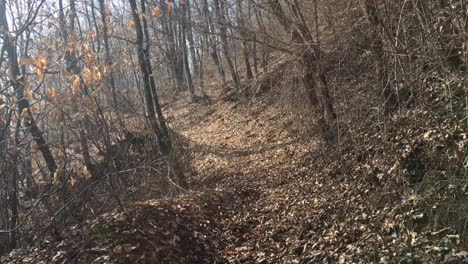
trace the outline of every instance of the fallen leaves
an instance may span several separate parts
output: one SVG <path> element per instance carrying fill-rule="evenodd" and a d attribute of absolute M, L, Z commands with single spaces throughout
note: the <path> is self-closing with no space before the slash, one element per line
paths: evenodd
<path fill-rule="evenodd" d="M 124 213 L 109 213 L 70 231 L 74 235 L 61 246 L 53 245 L 32 252 L 47 260 L 54 258 L 61 261 L 80 251 L 74 258 L 89 263 L 104 263 L 120 261 L 124 263 L 144 262 L 149 263 L 368 263 L 374 262 L 391 263 L 395 260 L 410 263 L 417 261 L 434 262 L 449 261 L 453 263 L 468 258 L 468 253 L 456 250 L 463 238 L 451 228 L 428 232 L 420 226 L 425 226 L 429 214 L 416 207 L 423 199 L 414 193 L 405 196 L 388 183 L 401 168 L 394 160 L 375 159 L 360 163 L 352 163 L 345 154 L 342 161 L 324 160 L 315 141 L 304 139 L 284 128 L 284 124 L 297 130 L 286 115 L 279 114 L 277 109 L 266 101 L 257 103 L 252 110 L 227 102 L 219 102 L 210 106 L 191 104 L 189 110 L 185 104 L 175 106 L 174 119 L 180 123 L 180 132 L 191 140 L 194 153 L 193 165 L 195 170 L 194 191 L 180 197 L 146 201 L 134 204 Z M 420 133 L 423 140 L 433 140 L 437 132 Z M 467 191 L 452 184 L 451 192 Z M 402 156 L 408 154 L 408 149 L 401 152 Z M 87 174 L 85 166 L 82 173 Z"/>

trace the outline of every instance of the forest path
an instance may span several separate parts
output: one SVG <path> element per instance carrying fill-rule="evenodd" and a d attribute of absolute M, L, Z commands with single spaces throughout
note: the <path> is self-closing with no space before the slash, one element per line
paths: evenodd
<path fill-rule="evenodd" d="M 301 140 L 292 118 L 276 107 L 271 106 L 266 99 L 251 105 L 220 100 L 209 104 L 189 104 L 184 100 L 177 102 L 169 111 L 176 130 L 191 141 L 193 154 L 192 166 L 194 171 L 192 186 L 195 191 L 225 191 L 234 193 L 234 198 L 225 205 L 217 220 L 219 228 L 219 254 L 225 259 L 235 263 L 274 263 L 280 260 L 298 261 L 298 256 L 291 247 L 300 235 L 300 227 L 308 220 L 288 211 L 294 203 L 301 203 L 293 193 L 298 190 L 297 185 L 301 185 L 301 175 L 307 174 L 308 154 L 317 148 L 317 142 Z"/>

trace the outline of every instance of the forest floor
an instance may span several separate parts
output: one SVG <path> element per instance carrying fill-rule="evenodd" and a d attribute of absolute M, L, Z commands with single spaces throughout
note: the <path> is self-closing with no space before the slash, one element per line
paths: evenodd
<path fill-rule="evenodd" d="M 380 186 L 378 177 L 371 173 L 362 173 L 359 167 L 354 171 L 344 171 L 346 160 L 336 161 L 323 158 L 328 151 L 317 135 L 304 130 L 299 121 L 302 117 L 283 111 L 268 95 L 248 104 L 220 99 L 217 95 L 211 95 L 211 103 L 190 103 L 182 95 L 165 109 L 172 128 L 190 143 L 192 152 L 191 191 L 181 196 L 137 202 L 124 211 L 105 214 L 94 220 L 69 229 L 70 237 L 59 243 L 47 242 L 26 252 L 16 251 L 4 262 L 43 263 L 298 263 L 422 263 L 461 263 L 468 255 L 464 252 L 450 251 L 450 241 L 440 240 L 445 234 L 420 234 L 404 227 L 404 211 L 412 200 L 402 200 L 397 193 Z"/>
<path fill-rule="evenodd" d="M 274 106 L 270 105 L 269 100 L 264 99 L 249 105 L 219 100 L 210 105 L 188 104 L 182 101 L 173 108 L 175 129 L 189 139 L 193 148 L 193 168 L 194 174 L 192 180 L 194 190 L 208 193 L 215 192 L 231 193 L 231 199 L 224 203 L 216 218 L 218 232 L 216 238 L 219 242 L 217 248 L 222 259 L 237 263 L 276 263 L 280 260 L 293 263 L 299 261 L 303 251 L 307 251 L 307 245 L 298 243 L 307 235 L 304 228 L 314 221 L 313 214 L 322 213 L 321 209 L 309 204 L 310 200 L 298 192 L 308 188 L 307 194 L 317 205 L 322 196 L 319 183 L 305 183 L 302 177 L 310 172 L 306 166 L 309 153 L 318 151 L 318 141 L 300 137 L 299 126 L 294 126 L 294 118 Z"/>

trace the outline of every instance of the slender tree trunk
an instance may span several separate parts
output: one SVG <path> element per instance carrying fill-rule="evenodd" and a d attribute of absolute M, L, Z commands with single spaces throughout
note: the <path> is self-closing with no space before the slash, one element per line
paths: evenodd
<path fill-rule="evenodd" d="M 263 45 L 262 58 L 261 64 L 264 72 L 267 72 L 268 68 L 268 64 L 270 48 L 267 44 L 268 39 L 267 37 L 267 33 L 265 25 L 263 21 L 263 17 L 261 11 L 256 8 L 258 7 L 254 7 L 254 10 L 257 22 L 258 27 L 262 36 Z"/>
<path fill-rule="evenodd" d="M 252 42 L 252 49 L 253 65 L 255 76 L 258 76 L 259 72 L 258 71 L 258 64 L 259 58 L 258 60 L 257 43 L 257 32 L 255 31 L 253 31 Z M 248 1 L 248 7 L 247 5 L 248 10 L 247 11 L 247 15 L 248 19 L 247 20 L 247 24 L 252 24 L 252 11 L 254 11 L 255 12 L 252 7 L 252 2 L 250 1 Z M 245 26 L 245 22 L 244 20 L 244 24 Z"/>
<path fill-rule="evenodd" d="M 187 8 L 186 4 L 182 3 L 181 4 L 181 8 L 182 14 L 180 17 L 182 28 L 181 33 L 182 31 L 182 36 L 181 43 L 183 51 L 184 66 L 187 83 L 191 101 L 195 101 L 195 95 L 193 83 L 192 79 L 192 75 L 190 71 L 190 65 L 188 58 L 187 37 L 187 30 L 188 32 L 187 25 Z M 194 51 L 191 55 L 195 56 Z M 198 69 L 198 66 L 195 62 L 195 64 Z M 193 43 L 193 39 L 192 37 L 192 41 Z"/>
<path fill-rule="evenodd" d="M 100 33 L 99 27 L 97 23 L 98 19 L 97 21 L 96 14 L 94 0 L 91 0 L 91 11 L 92 19 L 94 24 L 94 28 L 96 35 L 96 41 L 92 41 L 97 43 L 97 52 L 99 53 L 101 50 L 101 43 L 99 39 L 100 36 L 99 31 Z"/>
<path fill-rule="evenodd" d="M 161 133 L 160 137 L 168 149 L 169 154 L 171 150 L 171 141 L 169 137 L 169 132 L 167 128 L 166 122 L 160 105 L 159 100 L 157 93 L 153 70 L 150 58 L 150 38 L 149 34 L 148 25 L 145 17 L 143 17 L 143 21 L 142 25 L 143 27 L 144 43 L 146 47 L 143 51 L 144 64 L 147 69 L 150 85 L 151 91 L 153 98 L 154 106 L 156 111 L 157 117 L 159 124 Z M 141 0 L 142 13 L 145 14 L 146 12 L 145 0 Z"/>
<path fill-rule="evenodd" d="M 246 33 L 247 29 L 246 29 L 243 16 L 242 5 L 242 0 L 236 0 L 237 9 L 236 11 L 240 34 L 242 39 L 241 41 L 245 67 L 246 69 L 246 76 L 247 80 L 252 80 L 253 78 L 253 74 L 249 56 L 250 56 L 249 51 L 248 44 L 246 40 L 248 37 Z"/>
<path fill-rule="evenodd" d="M 226 25 L 227 21 L 225 16 L 224 15 L 224 2 L 223 2 L 219 0 L 214 0 L 215 10 L 217 18 L 219 28 L 222 45 L 222 49 L 231 74 L 232 79 L 236 88 L 238 89 L 240 87 L 240 83 L 234 65 L 230 56 L 228 41 L 227 30 Z"/>
<path fill-rule="evenodd" d="M 30 108 L 30 103 L 24 96 L 24 90 L 25 78 L 21 74 L 19 66 L 16 48 L 14 42 L 10 37 L 9 34 L 4 34 L 3 44 L 7 55 L 10 68 L 12 74 L 11 81 L 16 93 L 18 100 L 18 110 L 20 114 L 23 114 L 23 117 L 27 116 L 28 122 L 25 123 L 38 147 L 38 148 L 46 162 L 49 171 L 51 175 L 56 171 L 57 167 L 55 160 L 45 139 L 41 130 L 37 125 Z M 9 31 L 8 21 L 6 14 L 6 0 L 0 0 L 0 24 L 3 28 L 5 33 Z"/>
<path fill-rule="evenodd" d="M 184 23 L 185 23 L 187 38 L 189 45 L 189 47 L 190 55 L 193 67 L 193 74 L 194 76 L 198 76 L 199 72 L 199 67 L 198 60 L 199 60 L 195 47 L 195 43 L 193 33 L 193 25 L 191 11 L 191 1 L 189 0 L 185 0 L 185 4 L 183 8 L 187 9 L 186 10 L 186 15 L 187 15 Z"/>
<path fill-rule="evenodd" d="M 177 42 L 177 29 L 174 25 L 174 11 L 169 11 L 168 5 L 165 0 L 160 0 L 160 5 L 163 13 L 161 19 L 161 23 L 164 33 L 168 39 L 167 48 L 166 48 L 168 55 L 167 55 L 170 62 L 170 68 L 175 86 L 176 90 L 180 91 L 184 89 L 183 74 L 184 70 L 183 65 L 183 58 L 179 49 L 178 50 L 179 46 Z M 182 64 L 180 63 L 182 60 Z"/>
<path fill-rule="evenodd" d="M 74 34 L 75 17 L 76 11 L 75 4 L 75 0 L 70 0 L 70 6 L 71 12 L 69 22 L 70 20 L 70 27 L 71 28 L 67 29 L 67 22 L 65 18 L 65 14 L 63 6 L 63 0 L 59 0 L 59 19 L 61 27 L 61 32 L 63 40 L 66 44 L 70 38 L 70 34 Z M 89 148 L 88 139 L 85 132 L 85 126 L 83 120 L 80 120 L 80 145 L 84 163 L 92 171 L 93 166 L 89 152 Z M 80 70 L 78 67 L 77 60 L 74 56 L 70 51 L 66 51 L 65 57 L 67 65 L 67 70 L 74 74 L 79 74 Z"/>
<path fill-rule="evenodd" d="M 114 73 L 112 55 L 111 57 L 108 32 L 108 21 L 110 21 L 110 18 L 106 12 L 104 0 L 98 0 L 99 2 L 101 14 L 101 20 L 103 28 L 102 32 L 103 36 L 106 60 L 106 65 L 109 70 L 109 76 L 108 81 L 111 87 L 112 95 L 112 100 L 115 111 L 119 113 L 118 109 L 118 105 L 116 87 Z M 121 121 L 121 118 L 118 115 L 118 119 Z M 120 121 L 120 125 L 124 124 Z"/>
<path fill-rule="evenodd" d="M 172 146 L 168 132 L 159 103 L 157 95 L 155 89 L 151 89 L 155 86 L 154 78 L 152 74 L 152 70 L 151 63 L 149 59 L 149 43 L 145 43 L 145 34 L 149 34 L 145 23 L 142 24 L 140 18 L 136 2 L 135 0 L 129 0 L 131 7 L 132 15 L 135 26 L 137 39 L 136 41 L 139 65 L 143 76 L 143 79 L 147 109 L 150 122 L 156 134 L 160 151 L 163 156 L 166 157 L 171 168 L 175 169 L 175 173 L 179 185 L 184 189 L 188 189 L 188 183 L 182 173 L 178 168 L 177 164 L 174 164 L 170 156 Z M 143 2 L 142 5 L 142 13 L 144 13 L 145 7 Z M 157 122 L 158 119 L 159 125 Z"/>
<path fill-rule="evenodd" d="M 12 156 L 11 164 L 12 168 L 11 167 L 12 172 L 10 178 L 8 197 L 9 205 L 11 213 L 10 225 L 12 230 L 9 235 L 10 235 L 10 248 L 12 249 L 17 247 L 17 230 L 15 230 L 18 220 L 18 182 L 19 174 L 18 164 L 19 162 L 18 153 L 14 152 Z M 20 141 L 19 136 L 21 128 L 19 121 L 17 124 L 16 131 L 14 136 L 15 146 L 20 146 Z"/>
<path fill-rule="evenodd" d="M 203 11 L 201 15 L 204 19 L 204 28 L 207 41 L 207 49 L 213 61 L 217 68 L 219 74 L 222 80 L 223 86 L 226 87 L 226 79 L 224 70 L 220 60 L 220 56 L 219 55 L 215 37 L 210 33 L 215 32 L 210 13 L 207 0 L 203 0 L 203 5 L 202 9 Z"/>
<path fill-rule="evenodd" d="M 129 0 L 132 10 L 132 15 L 135 27 L 137 38 L 137 49 L 139 65 L 143 76 L 143 81 L 147 110 L 150 122 L 156 134 L 161 153 L 165 156 L 169 155 L 171 148 L 170 140 L 166 129 L 162 128 L 165 124 L 156 94 L 153 94 L 155 85 L 151 70 L 152 68 L 149 58 L 148 45 L 150 44 L 146 42 L 142 24 L 140 19 L 139 14 L 135 0 Z M 158 125 L 158 119 L 160 123 Z M 158 113 L 158 116 L 155 114 Z"/>

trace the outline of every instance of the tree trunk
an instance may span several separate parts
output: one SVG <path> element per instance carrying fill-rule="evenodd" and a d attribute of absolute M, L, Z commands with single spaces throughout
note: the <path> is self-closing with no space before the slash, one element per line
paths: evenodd
<path fill-rule="evenodd" d="M 223 86 L 226 87 L 226 79 L 224 70 L 222 65 L 220 59 L 216 42 L 215 37 L 211 33 L 215 31 L 212 21 L 209 9 L 207 0 L 203 0 L 202 13 L 200 14 L 204 19 L 204 29 L 207 41 L 207 49 L 213 61 L 217 68 L 219 74 L 222 80 Z"/>
<path fill-rule="evenodd" d="M 175 170 L 175 173 L 178 180 L 178 184 L 184 189 L 188 189 L 188 184 L 184 176 L 180 170 L 176 170 L 178 167 L 172 160 L 170 156 L 172 146 L 166 125 L 161 110 L 156 92 L 155 85 L 154 78 L 152 74 L 152 70 L 151 63 L 149 59 L 149 50 L 148 35 L 147 35 L 145 43 L 145 36 L 148 32 L 146 23 L 144 22 L 142 25 L 137 7 L 136 0 L 129 0 L 131 7 L 132 15 L 135 26 L 137 39 L 136 41 L 139 65 L 143 76 L 143 81 L 145 93 L 145 98 L 149 120 L 157 137 L 159 148 L 161 155 L 167 158 L 169 166 Z M 142 1 L 142 13 L 144 13 L 145 9 L 144 3 Z M 159 125 L 157 122 L 157 117 L 159 121 Z M 155 116 L 157 112 L 158 117 Z"/>
<path fill-rule="evenodd" d="M 98 19 L 97 21 L 96 14 L 94 0 L 91 0 L 91 12 L 93 20 L 96 35 L 96 39 L 97 40 L 93 41 L 97 43 L 97 52 L 98 54 L 101 50 L 101 42 L 99 39 L 99 27 L 97 23 Z"/>
<path fill-rule="evenodd" d="M 180 18 L 182 26 L 182 45 L 183 51 L 184 65 L 187 83 L 191 101 L 195 101 L 195 95 L 193 83 L 192 79 L 192 75 L 190 71 L 190 67 L 188 58 L 187 37 L 187 32 L 192 29 L 187 29 L 187 8 L 189 9 L 190 7 L 183 3 L 181 3 L 182 14 Z M 197 69 L 198 67 L 198 63 L 197 65 L 196 60 L 191 60 L 194 61 L 194 68 L 196 64 Z M 193 51 L 192 56 L 196 56 L 194 49 Z M 192 44 L 193 42 L 193 35 L 192 37 Z M 189 1 L 185 2 L 186 3 Z"/>
<path fill-rule="evenodd" d="M 167 131 L 162 129 L 162 125 L 165 123 L 161 113 L 160 119 L 161 123 L 158 125 L 158 117 L 156 116 L 155 103 L 158 103 L 157 95 L 153 94 L 155 83 L 153 78 L 151 69 L 152 69 L 151 63 L 149 59 L 148 43 L 146 43 L 143 31 L 143 26 L 140 19 L 139 14 L 135 0 L 129 0 L 132 10 L 133 21 L 134 21 L 137 38 L 137 49 L 139 66 L 143 76 L 143 82 L 145 94 L 145 99 L 149 120 L 156 134 L 161 154 L 165 156 L 169 155 L 171 146 Z"/>
<path fill-rule="evenodd" d="M 108 33 L 108 22 L 106 10 L 104 0 L 98 0 L 99 2 L 101 14 L 101 20 L 103 28 L 102 32 L 103 34 L 104 46 L 105 50 L 106 62 L 106 66 L 108 67 L 109 71 L 109 76 L 108 81 L 111 87 L 112 95 L 112 100 L 114 108 L 117 113 L 119 113 L 118 109 L 118 105 L 116 87 L 114 75 L 113 65 L 113 61 L 110 53 L 110 49 Z M 122 122 L 118 122 L 123 126 L 124 125 Z M 118 120 L 122 121 L 121 120 L 118 115 Z"/>
<path fill-rule="evenodd" d="M 69 31 L 66 27 L 67 23 L 65 19 L 63 4 L 63 0 L 59 0 L 59 17 L 61 28 L 62 37 L 65 44 L 69 41 L 70 35 L 74 33 L 75 15 L 75 0 L 70 0 L 70 8 L 72 11 L 70 15 L 70 26 Z M 80 144 L 84 163 L 90 170 L 93 166 L 91 161 L 91 157 L 89 153 L 89 148 L 88 139 L 85 132 L 85 128 L 84 124 L 82 120 L 80 120 L 80 132 L 79 136 Z M 70 51 L 66 51 L 65 57 L 67 65 L 67 70 L 74 74 L 79 74 L 80 70 L 78 67 L 77 60 L 74 56 Z"/>
<path fill-rule="evenodd" d="M 253 78 L 253 74 L 249 56 L 248 44 L 246 40 L 248 37 L 246 33 L 247 31 L 244 21 L 243 17 L 242 4 L 242 0 L 236 0 L 237 9 L 236 11 L 240 34 L 242 39 L 241 44 L 242 42 L 242 48 L 244 60 L 244 62 L 246 70 L 246 76 L 247 80 L 252 80 Z"/>
<path fill-rule="evenodd" d="M 186 29 L 187 38 L 189 45 L 189 47 L 190 55 L 193 67 L 193 75 L 198 77 L 199 73 L 199 65 L 198 61 L 199 59 L 197 53 L 196 54 L 195 43 L 193 33 L 193 29 L 192 20 L 190 0 L 185 0 L 185 5 L 187 18 L 184 23 L 185 23 Z"/>
<path fill-rule="evenodd" d="M 19 114 L 23 114 L 23 117 L 27 116 L 28 122 L 25 122 L 27 128 L 29 128 L 31 134 L 38 147 L 39 150 L 44 158 L 51 176 L 56 171 L 57 167 L 55 160 L 45 139 L 41 130 L 37 125 L 30 109 L 30 103 L 24 96 L 25 77 L 21 75 L 18 60 L 16 48 L 14 42 L 10 37 L 9 34 L 4 34 L 4 47 L 7 54 L 9 64 L 12 76 L 11 77 L 12 86 L 14 87 L 18 100 L 19 98 L 18 107 Z M 8 22 L 6 14 L 6 0 L 0 0 L 0 23 L 5 31 L 8 32 L 9 30 Z"/>
<path fill-rule="evenodd" d="M 233 81 L 236 89 L 240 88 L 240 83 L 237 75 L 236 70 L 230 56 L 228 42 L 226 25 L 227 21 L 225 16 L 224 15 L 224 2 L 219 0 L 214 0 L 215 10 L 219 27 L 223 53 L 229 68 L 231 75 Z"/>
<path fill-rule="evenodd" d="M 267 73 L 268 68 L 269 56 L 270 48 L 267 43 L 268 39 L 267 37 L 267 33 L 265 25 L 263 21 L 263 17 L 261 11 L 257 9 L 258 8 L 254 6 L 254 11 L 256 18 L 258 27 L 262 36 L 263 47 L 262 56 L 262 60 L 261 62 L 263 71 Z"/>

